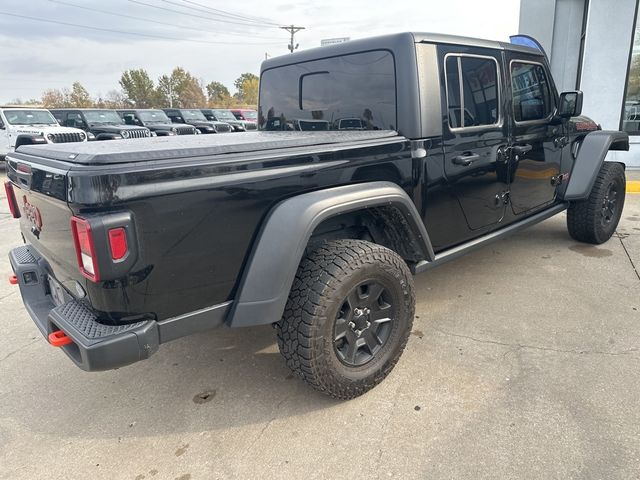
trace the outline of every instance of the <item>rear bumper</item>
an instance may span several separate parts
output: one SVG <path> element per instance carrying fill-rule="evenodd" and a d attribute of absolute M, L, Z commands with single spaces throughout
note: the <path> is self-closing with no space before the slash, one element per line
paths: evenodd
<path fill-rule="evenodd" d="M 97 317 L 83 301 L 71 298 L 57 307 L 50 292 L 48 277 L 50 269 L 45 259 L 30 244 L 11 250 L 9 257 L 12 268 L 16 276 L 24 304 L 29 314 L 46 339 L 52 332 L 62 330 L 73 342 L 60 347 L 77 366 L 86 371 L 99 371 L 117 368 L 148 358 L 157 351 L 160 344 L 184 336 L 213 328 L 222 325 L 231 303 L 223 304 L 163 321 L 148 320 L 126 325 L 107 325 L 99 322 Z"/>

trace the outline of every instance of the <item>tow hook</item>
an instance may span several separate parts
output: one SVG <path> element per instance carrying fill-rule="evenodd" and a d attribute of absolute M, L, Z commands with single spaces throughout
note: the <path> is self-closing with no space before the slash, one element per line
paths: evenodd
<path fill-rule="evenodd" d="M 13 285 L 17 285 L 18 283 L 18 279 L 16 275 L 13 275 L 9 277 L 9 283 Z"/>
<path fill-rule="evenodd" d="M 51 345 L 55 347 L 61 347 L 73 343 L 73 340 L 69 337 L 62 330 L 58 330 L 53 332 L 48 335 L 48 340 Z"/>

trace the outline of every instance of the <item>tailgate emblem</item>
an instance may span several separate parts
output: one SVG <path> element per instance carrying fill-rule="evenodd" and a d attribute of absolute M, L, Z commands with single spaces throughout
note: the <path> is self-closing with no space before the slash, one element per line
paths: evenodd
<path fill-rule="evenodd" d="M 32 225 L 36 230 L 32 229 L 33 232 L 37 237 L 40 232 L 43 224 L 40 211 L 37 207 L 29 203 L 26 196 L 23 196 L 23 202 L 24 216 L 30 221 Z"/>

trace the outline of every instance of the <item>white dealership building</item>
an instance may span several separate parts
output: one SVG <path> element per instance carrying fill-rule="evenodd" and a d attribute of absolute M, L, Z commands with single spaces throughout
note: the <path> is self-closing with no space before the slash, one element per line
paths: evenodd
<path fill-rule="evenodd" d="M 580 89 L 584 92 L 583 113 L 602 125 L 602 129 L 625 130 L 630 134 L 630 152 L 609 152 L 609 159 L 623 161 L 629 168 L 640 169 L 640 36 L 637 30 L 638 0 L 521 0 L 519 33 L 533 36 L 541 43 L 550 59 L 553 76 L 559 91 Z"/>

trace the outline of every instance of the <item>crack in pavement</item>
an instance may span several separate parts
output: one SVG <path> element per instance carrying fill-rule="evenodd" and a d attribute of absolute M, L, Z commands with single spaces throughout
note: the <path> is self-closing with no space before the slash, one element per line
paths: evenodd
<path fill-rule="evenodd" d="M 637 268 L 632 259 L 622 239 L 627 237 L 623 237 L 619 234 L 616 234 L 617 238 L 618 238 L 623 249 L 639 281 L 640 281 L 640 273 Z"/>
<path fill-rule="evenodd" d="M 10 293 L 1 297 L 0 296 L 0 301 L 1 301 L 16 294 L 17 293 L 19 292 L 14 291 Z"/>
<path fill-rule="evenodd" d="M 288 400 L 289 396 L 287 395 L 277 404 L 274 410 L 274 414 L 263 427 L 245 451 L 242 457 L 246 457 L 249 452 L 253 450 L 253 448 L 262 437 L 266 431 L 278 417 L 278 411 L 282 405 Z"/>
<path fill-rule="evenodd" d="M 507 347 L 518 350 L 519 349 L 526 349 L 579 355 L 597 355 L 616 356 L 629 355 L 638 351 L 638 348 L 633 348 L 617 352 L 612 352 L 592 350 L 565 350 L 542 346 L 513 343 L 500 342 L 495 340 L 481 339 L 466 335 L 448 332 L 435 327 L 428 327 L 446 336 L 450 336 L 454 337 L 467 339 L 479 343 L 490 344 Z"/>
<path fill-rule="evenodd" d="M 36 343 L 40 341 L 40 340 L 41 339 L 37 338 L 15 350 L 11 352 L 10 352 L 0 359 L 0 363 L 3 362 L 15 354 Z"/>

